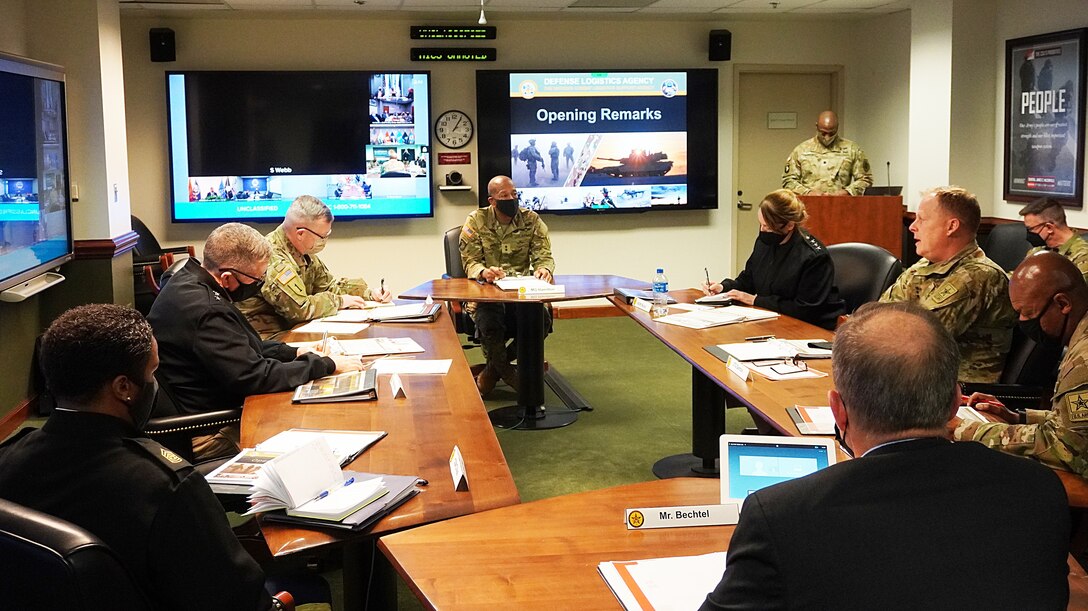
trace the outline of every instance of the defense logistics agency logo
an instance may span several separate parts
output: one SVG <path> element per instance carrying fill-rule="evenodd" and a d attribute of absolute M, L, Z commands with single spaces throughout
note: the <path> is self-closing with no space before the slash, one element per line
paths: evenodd
<path fill-rule="evenodd" d="M 530 100 L 536 96 L 537 90 L 537 85 L 535 81 L 531 80 L 524 80 L 519 85 L 519 90 L 523 99 Z"/>
<path fill-rule="evenodd" d="M 164 459 L 174 464 L 180 463 L 184 460 L 182 458 L 173 452 L 165 448 L 160 448 L 160 452 Z"/>
<path fill-rule="evenodd" d="M 628 516 L 628 521 L 629 525 L 633 528 L 637 528 L 641 527 L 644 523 L 644 516 L 642 512 L 637 510 L 631 512 Z"/>

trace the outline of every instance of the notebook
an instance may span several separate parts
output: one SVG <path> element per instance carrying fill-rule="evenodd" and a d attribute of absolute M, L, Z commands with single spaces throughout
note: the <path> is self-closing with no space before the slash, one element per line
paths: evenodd
<path fill-rule="evenodd" d="M 836 460 L 835 440 L 830 438 L 798 438 L 751 435 L 727 435 L 720 436 L 720 454 L 721 504 L 733 503 L 741 504 L 748 495 L 765 487 L 805 476 L 834 464 Z"/>

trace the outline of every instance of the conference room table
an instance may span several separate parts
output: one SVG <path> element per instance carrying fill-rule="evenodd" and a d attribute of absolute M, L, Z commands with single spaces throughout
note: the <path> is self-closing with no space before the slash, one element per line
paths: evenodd
<path fill-rule="evenodd" d="M 497 427 L 527 430 L 542 430 L 567 426 L 577 420 L 578 410 L 573 409 L 548 411 L 544 404 L 545 363 L 544 354 L 544 342 L 547 331 L 544 322 L 545 306 L 550 303 L 607 297 L 617 288 L 647 289 L 647 282 L 611 275 L 556 275 L 552 284 L 564 286 L 563 293 L 539 295 L 521 295 L 516 291 L 505 291 L 492 284 L 465 278 L 446 278 L 429 281 L 399 294 L 402 299 L 431 299 L 458 302 L 501 303 L 514 305 L 517 323 L 517 358 L 519 381 L 516 405 L 499 408 L 490 412 L 491 421 Z M 572 394 L 563 380 L 558 388 L 553 388 L 561 397 Z"/>
<path fill-rule="evenodd" d="M 452 359 L 447 375 L 401 375 L 406 397 L 393 399 L 388 376 L 378 375 L 378 400 L 319 404 L 292 404 L 290 392 L 247 397 L 241 421 L 242 447 L 251 447 L 283 430 L 294 428 L 384 431 L 388 434 L 344 468 L 356 471 L 418 476 L 430 482 L 415 496 L 363 533 L 330 529 L 298 527 L 261 520 L 261 529 L 274 558 L 335 547 L 343 553 L 345 566 L 344 589 L 349 609 L 364 598 L 375 536 L 444 519 L 519 503 L 520 499 L 507 464 L 472 377 L 459 340 L 448 314 L 443 311 L 433 323 L 375 324 L 352 336 L 338 335 L 341 339 L 372 337 L 409 337 L 426 351 L 413 357 L 423 359 Z M 448 463 L 455 444 L 461 449 L 470 489 L 456 492 Z M 321 340 L 321 334 L 291 333 L 290 341 Z M 391 569 L 387 566 L 386 588 L 393 585 Z M 371 594 L 371 602 L 377 609 L 383 606 Z"/>
<path fill-rule="evenodd" d="M 601 562 L 703 554 L 727 550 L 734 526 L 707 526 L 628 531 L 624 519 L 626 508 L 716 504 L 720 500 L 718 479 L 683 477 L 632 484 L 546 499 L 467 516 L 382 537 L 378 546 L 427 609 L 548 609 L 615 610 L 621 606 L 596 569 Z M 1088 609 L 1088 576 L 1070 555 L 1070 609 Z M 1016 560 L 1010 553 L 1008 567 Z"/>
<path fill-rule="evenodd" d="M 659 477 L 692 476 L 717 477 L 718 437 L 725 432 L 725 406 L 744 406 L 751 413 L 761 433 L 795 436 L 799 434 L 786 409 L 798 405 L 827 405 L 827 392 L 831 387 L 831 359 L 807 359 L 810 369 L 830 374 L 824 377 L 796 379 L 786 382 L 769 380 L 753 372 L 746 381 L 729 371 L 723 361 L 706 350 L 705 346 L 744 342 L 747 337 L 771 335 L 781 339 L 832 340 L 833 332 L 787 316 L 700 329 L 693 329 L 658 321 L 646 312 L 612 297 L 612 303 L 689 363 L 692 368 L 692 436 L 693 452 L 664 458 L 654 465 L 654 473 Z M 703 293 L 695 289 L 669 292 L 679 303 L 691 303 Z M 669 314 L 684 312 L 673 304 Z"/>

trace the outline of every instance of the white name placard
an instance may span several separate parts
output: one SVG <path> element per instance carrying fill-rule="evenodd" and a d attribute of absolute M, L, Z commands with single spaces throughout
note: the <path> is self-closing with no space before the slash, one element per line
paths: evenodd
<path fill-rule="evenodd" d="M 451 474 L 455 490 L 460 492 L 469 490 L 464 460 L 458 446 L 454 445 L 449 462 Z"/>
<path fill-rule="evenodd" d="M 751 373 L 749 367 L 745 365 L 731 355 L 728 358 L 726 365 L 728 370 L 735 375 L 746 381 L 750 378 Z"/>
<path fill-rule="evenodd" d="M 651 312 L 652 306 L 652 302 L 636 297 L 632 301 L 631 305 L 637 309 L 648 313 Z"/>
<path fill-rule="evenodd" d="M 728 504 L 640 508 L 628 508 L 625 513 L 625 520 L 628 530 L 634 530 L 701 526 L 734 525 L 739 521 L 739 508 L 736 503 Z"/>

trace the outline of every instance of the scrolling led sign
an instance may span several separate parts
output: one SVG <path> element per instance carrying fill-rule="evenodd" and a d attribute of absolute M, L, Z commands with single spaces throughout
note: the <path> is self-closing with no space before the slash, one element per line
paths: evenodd
<path fill-rule="evenodd" d="M 463 61 L 471 62 L 488 61 L 495 61 L 497 56 L 496 48 L 411 48 L 410 60 L 418 62 L 423 61 L 446 62 Z"/>
<path fill-rule="evenodd" d="M 411 39 L 418 40 L 492 40 L 496 38 L 496 26 L 411 26 Z"/>

